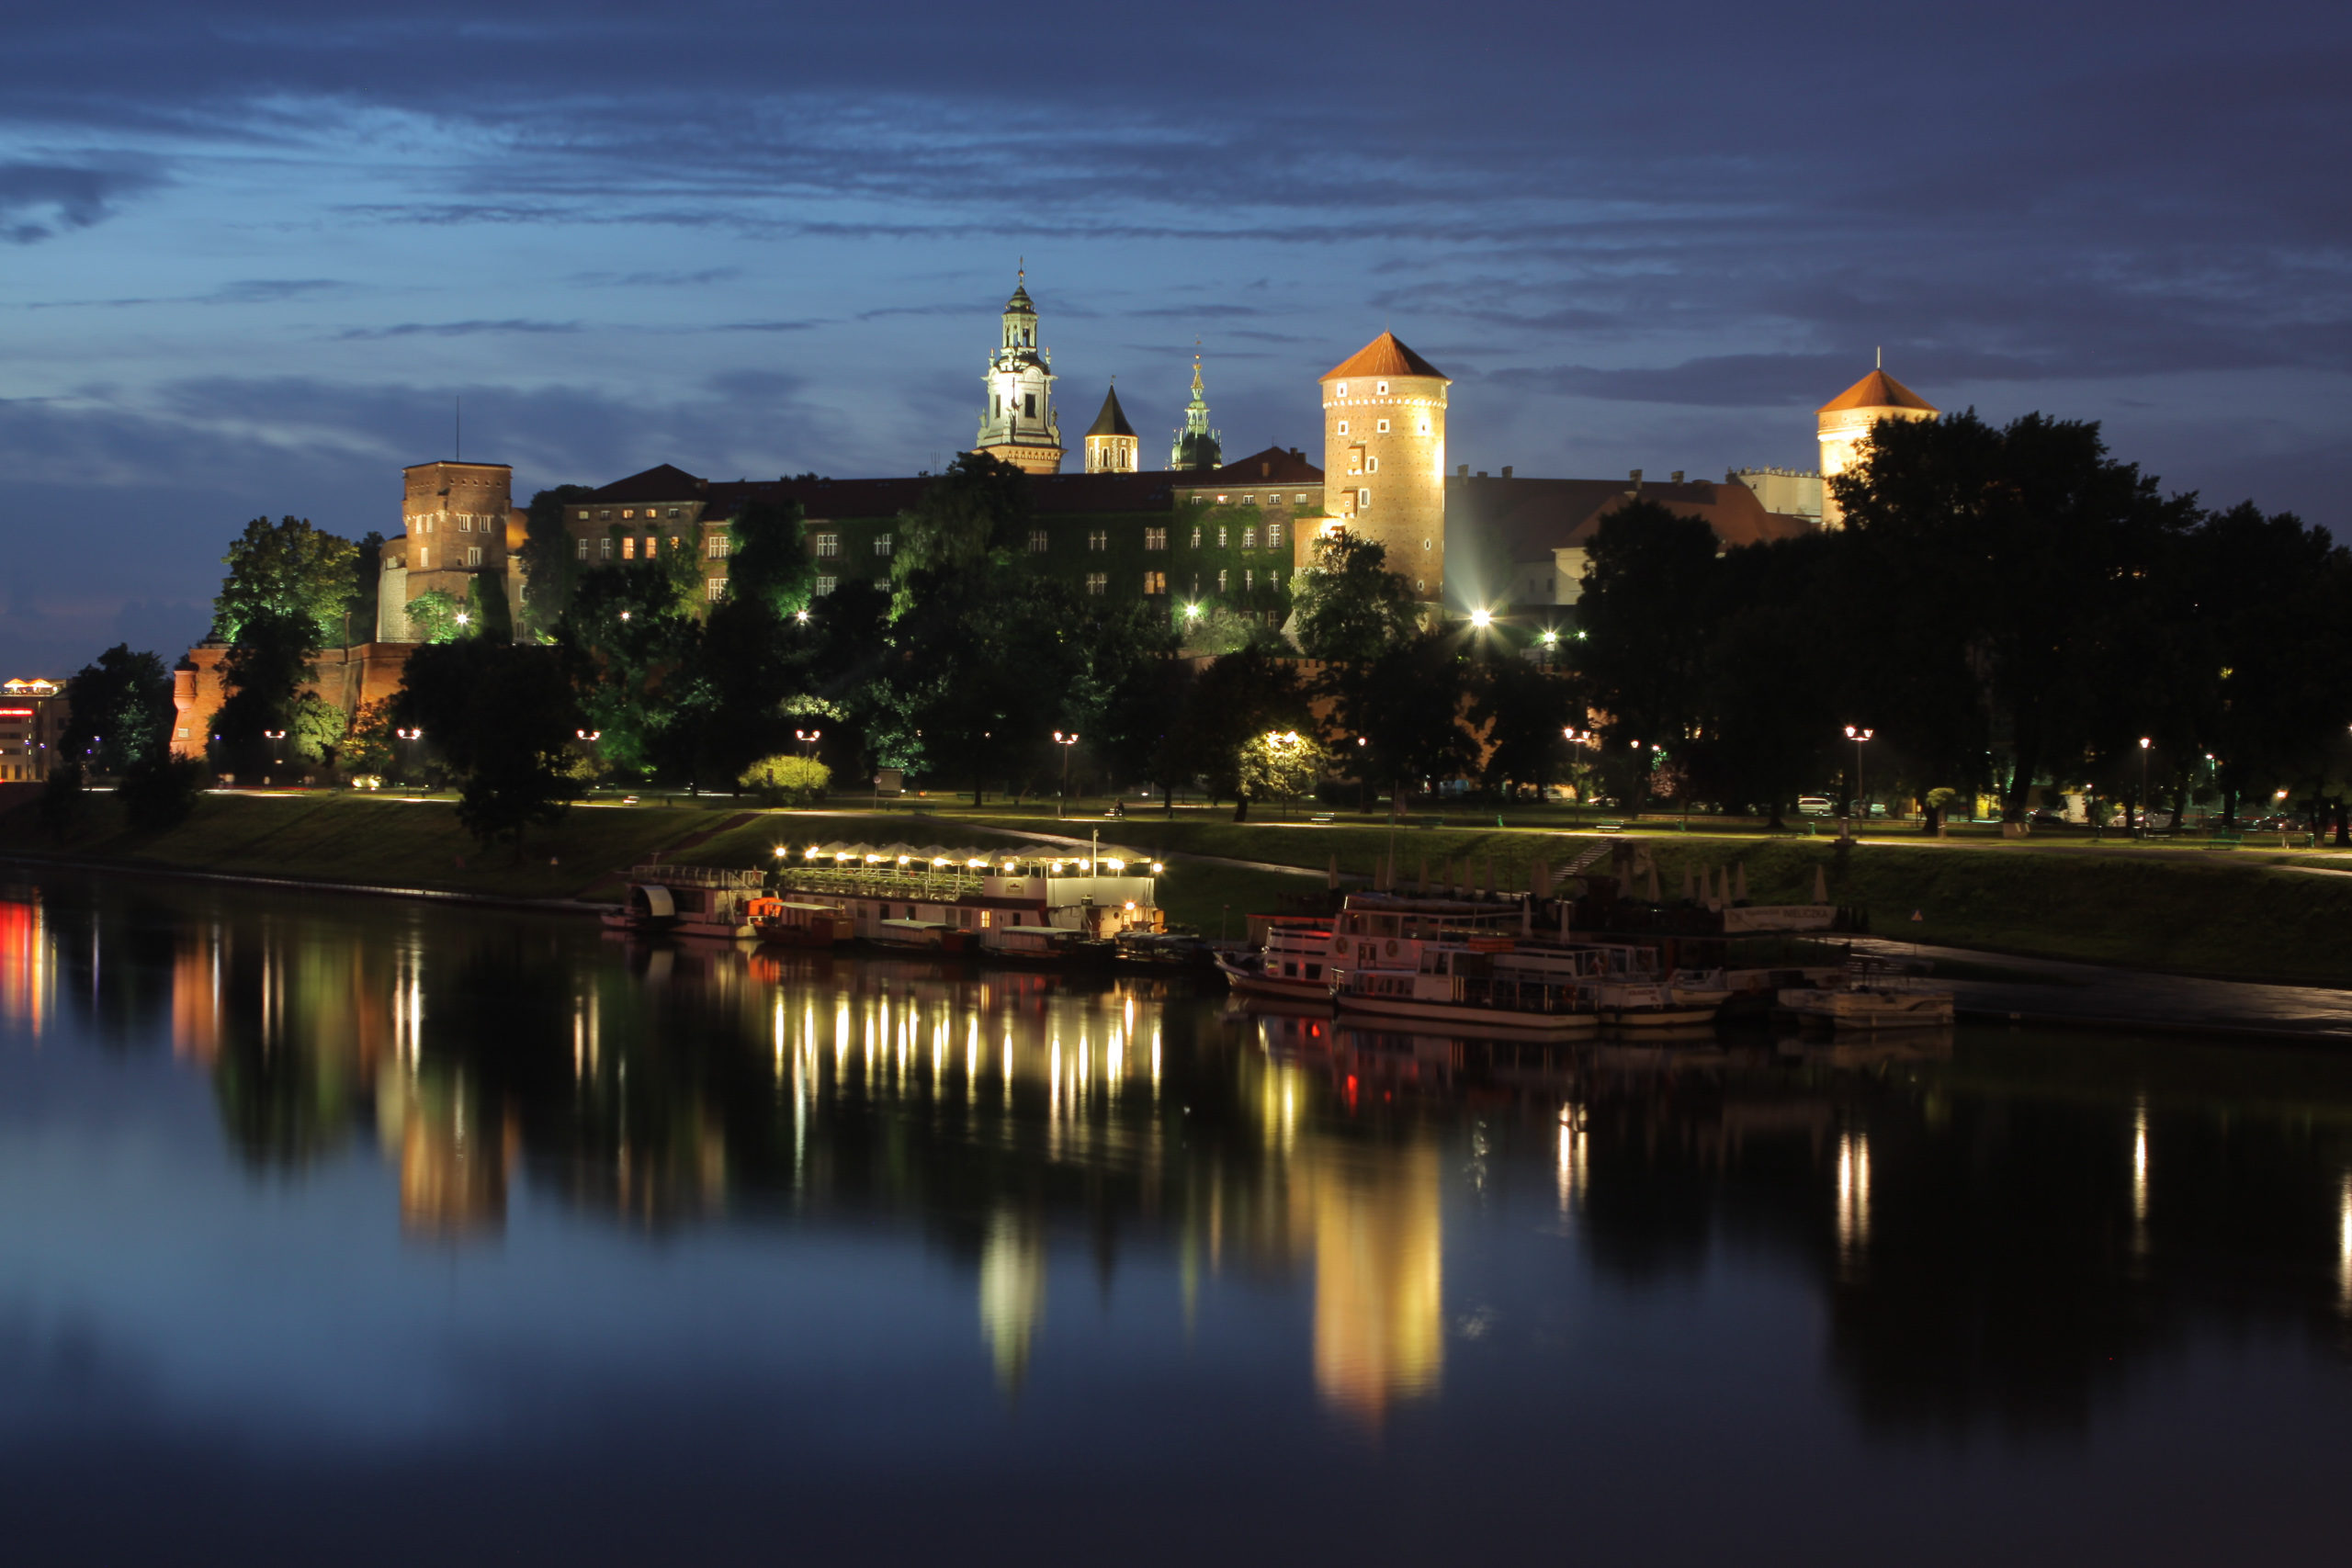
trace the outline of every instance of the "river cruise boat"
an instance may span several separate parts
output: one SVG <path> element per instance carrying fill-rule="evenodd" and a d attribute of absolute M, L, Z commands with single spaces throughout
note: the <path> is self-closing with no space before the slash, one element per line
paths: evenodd
<path fill-rule="evenodd" d="M 1430 943 L 1464 945 L 1486 951 L 1503 951 L 1520 942 L 1531 931 L 1532 906 L 1523 896 L 1416 896 L 1385 892 L 1350 893 L 1330 928 L 1330 963 L 1348 967 L 1413 967 L 1421 947 Z"/>
<path fill-rule="evenodd" d="M 1329 1004 L 1333 982 L 1333 921 L 1309 917 L 1253 917 L 1250 923 L 1258 943 L 1246 952 L 1216 952 L 1214 962 L 1236 995 Z"/>
<path fill-rule="evenodd" d="M 1412 966 L 1345 968 L 1340 972 L 1333 997 L 1343 1015 L 1382 1020 L 1413 1029 L 1481 1035 L 1562 1037 L 1596 1030 L 1600 1021 L 1589 986 L 1580 979 L 1551 977 L 1533 968 L 1505 966 L 1492 949 L 1424 941 Z"/>
<path fill-rule="evenodd" d="M 639 865 L 629 872 L 630 886 L 622 907 L 603 916 L 605 928 L 635 936 L 661 935 L 733 941 L 756 937 L 749 905 L 760 895 L 761 874 L 720 867 Z"/>
<path fill-rule="evenodd" d="M 831 909 L 842 939 L 898 949 L 1000 957 L 1017 962 L 1072 962 L 1109 957 L 1118 938 L 1164 932 L 1166 919 L 1154 897 L 1160 864 L 1131 852 L 1091 846 L 1058 852 L 1026 844 L 1015 850 L 849 843 L 816 843 L 779 849 L 769 878 L 773 897 L 786 905 L 817 904 Z"/>
<path fill-rule="evenodd" d="M 1921 1029 L 1948 1026 L 1955 1021 L 1954 993 L 1929 984 L 1918 965 L 1883 960 L 1857 959 L 1848 965 L 1844 985 L 1793 987 L 1780 992 L 1779 1010 L 1803 1023 L 1820 1023 L 1840 1032 Z"/>

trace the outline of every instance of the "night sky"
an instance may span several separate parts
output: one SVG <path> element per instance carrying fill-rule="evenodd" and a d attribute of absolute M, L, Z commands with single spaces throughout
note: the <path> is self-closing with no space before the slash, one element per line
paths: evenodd
<path fill-rule="evenodd" d="M 997 313 L 1025 255 L 1074 449 L 1112 375 L 1156 465 L 1179 418 L 1196 336 L 1227 453 L 1319 443 L 1316 377 L 1386 326 L 1453 377 L 1450 457 L 1478 468 L 1575 477 L 1815 463 L 1813 410 L 1869 369 L 1872 356 L 1941 408 L 2100 419 L 2116 451 L 2217 503 L 2249 497 L 2342 529 L 2352 362 L 2352 9 L 2339 5 L 1532 5 L 800 6 L 712 3 L 96 3 L 8 8 L 0 52 L 0 435 L 12 491 L 0 595 L 0 673 L 65 673 L 117 638 L 172 654 L 203 632 L 225 542 L 250 515 L 298 513 L 341 533 L 397 532 L 401 465 L 450 455 L 452 400 L 464 397 L 466 457 L 514 464 L 518 500 L 552 482 L 601 483 L 663 460 L 714 478 L 894 474 L 937 467 L 972 439 Z"/>

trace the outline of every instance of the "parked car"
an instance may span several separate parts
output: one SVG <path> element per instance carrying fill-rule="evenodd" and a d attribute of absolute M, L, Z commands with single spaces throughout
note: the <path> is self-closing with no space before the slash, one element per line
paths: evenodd
<path fill-rule="evenodd" d="M 1801 815 L 1826 817 L 1832 814 L 1833 803 L 1826 797 L 1816 795 L 1799 796 L 1796 805 L 1797 810 Z"/>
<path fill-rule="evenodd" d="M 2067 819 L 2063 814 L 2044 808 L 2034 811 L 2028 819 L 2031 826 L 2037 828 L 2056 828 L 2069 825 Z"/>

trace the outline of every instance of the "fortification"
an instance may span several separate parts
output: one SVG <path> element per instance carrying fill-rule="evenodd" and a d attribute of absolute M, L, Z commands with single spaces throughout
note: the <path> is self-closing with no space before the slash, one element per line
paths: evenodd
<path fill-rule="evenodd" d="M 1390 570 L 1410 581 L 1417 597 L 1433 602 L 1441 598 L 1444 579 L 1445 511 L 1445 423 L 1449 378 L 1387 332 L 1320 378 L 1326 429 L 1325 475 L 1327 512 L 1350 533 L 1383 545 Z"/>

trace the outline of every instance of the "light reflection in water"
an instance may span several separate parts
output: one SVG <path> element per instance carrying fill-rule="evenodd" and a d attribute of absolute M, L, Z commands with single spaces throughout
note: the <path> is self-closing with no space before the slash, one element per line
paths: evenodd
<path fill-rule="evenodd" d="M 1836 1231 L 1841 1257 L 1849 1264 L 1858 1263 L 1868 1246 L 1871 1229 L 1871 1175 L 1869 1140 L 1865 1133 L 1849 1132 L 1840 1134 L 1837 1169 Z"/>
<path fill-rule="evenodd" d="M 2339 1294 L 2341 1305 L 2346 1313 L 2352 1313 L 2352 1172 L 2347 1172 L 2343 1179 L 2339 1209 Z"/>

